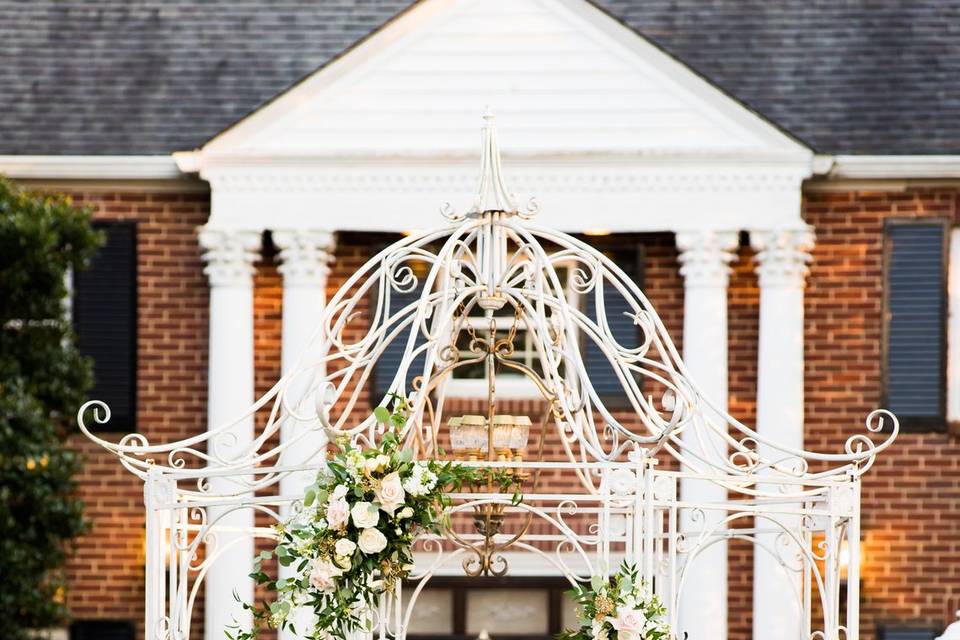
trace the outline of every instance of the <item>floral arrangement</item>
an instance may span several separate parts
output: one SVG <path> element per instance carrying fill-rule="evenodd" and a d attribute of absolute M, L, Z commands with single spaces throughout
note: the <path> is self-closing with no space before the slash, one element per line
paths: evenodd
<path fill-rule="evenodd" d="M 610 640 L 615 635 L 618 640 L 668 640 L 671 636 L 671 631 L 665 617 L 665 610 L 657 596 L 651 593 L 645 581 L 639 578 L 637 568 L 624 562 L 618 572 L 607 580 L 598 576 L 593 578 L 589 587 L 577 585 L 570 593 L 577 603 L 582 626 L 576 630 L 562 632 L 556 640 Z"/>
<path fill-rule="evenodd" d="M 460 489 L 463 484 L 481 482 L 486 471 L 434 460 L 412 461 L 412 450 L 402 449 L 397 430 L 405 423 L 406 404 L 399 398 L 393 413 L 380 406 L 374 414 L 386 428 L 376 448 L 360 449 L 344 441 L 337 443 L 340 449 L 319 472 L 315 482 L 305 490 L 302 510 L 274 528 L 279 539 L 273 552 L 264 551 L 257 557 L 252 578 L 276 594 L 276 600 L 258 605 L 243 603 L 243 608 L 252 612 L 253 628 L 248 630 L 235 627 L 225 633 L 232 640 L 253 640 L 264 626 L 295 632 L 293 611 L 304 606 L 315 614 L 315 629 L 304 636 L 318 640 L 344 640 L 350 631 L 369 630 L 372 623 L 367 611 L 413 569 L 412 542 L 419 529 L 438 532 L 443 528 L 444 509 L 450 503 L 445 491 Z M 263 571 L 262 563 L 275 557 L 281 566 L 293 568 L 293 576 L 274 580 Z"/>

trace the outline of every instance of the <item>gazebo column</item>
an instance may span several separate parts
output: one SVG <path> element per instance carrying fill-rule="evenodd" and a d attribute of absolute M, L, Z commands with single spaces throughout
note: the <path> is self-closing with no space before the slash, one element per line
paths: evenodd
<path fill-rule="evenodd" d="M 279 270 L 283 277 L 282 372 L 284 376 L 295 370 L 300 371 L 290 381 L 284 392 L 288 406 L 297 407 L 296 412 L 303 415 L 309 415 L 314 402 L 304 396 L 314 376 L 325 372 L 325 367 L 317 363 L 322 354 L 321 338 L 317 333 L 326 298 L 327 277 L 335 243 L 335 236 L 331 232 L 298 230 L 294 231 L 274 231 L 272 235 L 274 243 L 280 250 L 281 263 Z M 281 422 L 281 444 L 288 444 L 299 436 L 295 443 L 284 450 L 278 462 L 284 466 L 294 466 L 312 463 L 315 468 L 328 439 L 316 421 L 299 421 L 287 418 Z M 317 474 L 313 471 L 285 474 L 280 481 L 280 495 L 300 495 Z M 300 635 L 313 627 L 313 613 L 305 607 L 295 612 L 295 626 Z M 279 567 L 280 576 L 288 578 L 295 575 L 295 567 Z M 277 634 L 283 640 L 293 640 L 298 636 L 288 629 Z M 283 508 L 281 512 L 285 516 L 290 508 Z"/>
<path fill-rule="evenodd" d="M 229 424 L 248 410 L 254 399 L 253 315 L 253 265 L 262 240 L 260 232 L 210 229 L 202 229 L 199 237 L 210 285 L 208 399 L 208 430 Z M 248 534 L 220 530 L 207 546 L 207 554 L 219 554 L 205 576 L 205 638 L 223 638 L 224 630 L 238 621 L 248 626 L 250 618 L 233 597 L 235 591 L 242 601 L 252 602 L 254 591 L 251 574 L 254 552 L 253 537 Z M 226 437 L 210 439 L 207 453 L 228 460 L 247 453 L 246 448 L 254 439 L 254 419 L 252 415 L 233 424 Z M 251 528 L 254 523 L 253 511 L 246 509 L 226 512 L 212 507 L 207 512 L 208 522 L 231 529 Z M 239 488 L 235 480 L 211 478 L 210 494 L 237 493 Z"/>
<path fill-rule="evenodd" d="M 809 228 L 787 230 L 752 232 L 751 241 L 757 253 L 760 293 L 757 401 L 757 430 L 764 439 L 785 447 L 802 449 L 804 443 L 804 287 L 814 236 Z M 804 631 L 803 612 L 797 594 L 802 594 L 801 574 L 786 571 L 776 557 L 755 545 L 754 553 L 753 604 L 754 626 L 753 637 L 757 640 L 798 640 Z M 757 542 L 777 552 L 777 532 L 757 535 Z M 776 460 L 788 457 L 761 442 L 758 453 L 764 458 Z M 799 519 L 788 514 L 780 517 L 780 522 L 792 529 L 799 528 Z M 757 520 L 756 527 L 763 529 L 776 528 L 770 520 Z M 784 557 L 794 557 L 796 548 L 781 548 Z"/>
<path fill-rule="evenodd" d="M 725 412 L 728 404 L 728 335 L 727 293 L 730 263 L 739 238 L 737 232 L 678 232 L 676 239 L 685 287 L 684 294 L 683 357 L 693 380 L 718 410 Z M 698 556 L 688 569 L 679 608 L 679 637 L 688 632 L 690 638 L 725 639 L 727 630 L 727 543 L 721 542 L 713 545 Z M 721 439 L 698 424 L 697 428 L 684 430 L 682 437 L 685 455 L 696 454 L 709 461 L 720 462 L 725 455 L 726 445 Z M 684 478 L 681 482 L 681 498 L 684 502 L 713 503 L 726 501 L 727 492 L 724 487 L 707 481 Z M 691 509 L 681 511 L 681 528 L 694 541 L 699 530 L 713 526 L 725 516 L 725 512 L 705 510 L 703 520 L 693 519 Z M 682 467 L 683 472 L 711 472 L 704 464 L 691 457 L 690 464 Z M 716 412 L 704 407 L 706 416 L 718 426 L 725 427 L 723 420 Z"/>

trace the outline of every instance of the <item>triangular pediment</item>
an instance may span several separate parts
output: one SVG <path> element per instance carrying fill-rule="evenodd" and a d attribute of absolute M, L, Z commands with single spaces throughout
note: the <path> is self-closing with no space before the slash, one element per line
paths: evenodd
<path fill-rule="evenodd" d="M 797 156 L 810 150 L 624 25 L 584 0 L 422 0 L 375 34 L 206 144 L 204 154 L 245 157 L 364 156 L 471 154 L 476 147 L 476 121 L 486 107 L 493 109 L 513 153 L 556 154 L 574 153 L 716 156 Z"/>

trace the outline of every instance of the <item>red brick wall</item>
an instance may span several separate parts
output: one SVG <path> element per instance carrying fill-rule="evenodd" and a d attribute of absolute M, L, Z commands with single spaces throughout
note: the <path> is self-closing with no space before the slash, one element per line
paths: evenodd
<path fill-rule="evenodd" d="M 152 442 L 180 439 L 204 429 L 206 406 L 207 312 L 208 296 L 195 231 L 208 217 L 209 197 L 206 193 L 72 193 L 75 202 L 93 207 L 98 220 L 136 220 L 138 224 L 138 388 L 137 419 L 139 432 Z M 71 444 L 82 453 L 86 463 L 80 482 L 80 495 L 93 528 L 79 541 L 75 555 L 67 567 L 71 586 L 67 601 L 75 617 L 135 620 L 142 638 L 144 587 L 144 519 L 142 482 L 120 466 L 116 460 L 78 434 Z M 105 434 L 106 438 L 117 440 L 121 434 Z"/>
<path fill-rule="evenodd" d="M 807 291 L 807 447 L 837 451 L 848 433 L 862 431 L 862 418 L 879 403 L 882 263 L 881 227 L 884 217 L 923 215 L 957 218 L 956 190 L 895 193 L 807 193 L 804 206 L 807 220 L 817 228 L 817 243 Z M 206 220 L 209 196 L 203 194 L 77 194 L 77 200 L 96 206 L 98 217 L 139 220 L 139 422 L 141 432 L 153 441 L 180 438 L 205 428 L 207 291 L 194 229 Z M 877 622 L 911 620 L 941 626 L 950 618 L 947 603 L 960 600 L 960 447 L 942 434 L 905 434 L 866 477 L 864 495 L 864 539 L 863 620 L 869 639 Z M 88 458 L 80 489 L 95 527 L 82 541 L 69 568 L 73 589 L 69 599 L 76 616 L 142 620 L 142 485 L 109 457 L 77 438 L 74 443 Z M 755 416 L 757 314 L 759 297 L 751 249 L 741 249 L 730 283 L 730 411 L 749 425 Z M 279 376 L 282 283 L 272 256 L 265 256 L 255 280 L 255 349 L 257 393 L 265 392 Z M 647 248 L 644 289 L 680 348 L 682 344 L 682 285 L 671 235 L 659 234 L 642 238 Z M 735 542 L 730 546 L 730 638 L 750 638 L 751 550 Z M 331 294 L 368 258 L 372 246 L 389 238 L 347 233 L 340 236 L 327 294 Z"/>
<path fill-rule="evenodd" d="M 899 192 L 816 192 L 807 194 L 804 207 L 806 220 L 816 228 L 817 240 L 806 296 L 806 444 L 808 449 L 838 451 L 848 433 L 863 432 L 863 417 L 881 403 L 883 261 L 882 256 L 882 221 L 892 217 L 936 217 L 959 223 L 957 189 Z M 940 628 L 946 625 L 960 603 L 960 443 L 941 433 L 902 433 L 892 449 L 879 456 L 877 464 L 865 475 L 862 494 L 863 532 L 862 620 L 865 640 L 872 638 L 875 626 L 885 622 L 912 621 Z"/>

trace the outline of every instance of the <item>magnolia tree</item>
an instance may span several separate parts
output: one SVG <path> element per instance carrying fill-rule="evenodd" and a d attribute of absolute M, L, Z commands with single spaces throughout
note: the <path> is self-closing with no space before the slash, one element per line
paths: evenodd
<path fill-rule="evenodd" d="M 100 244 L 99 236 L 90 226 L 90 212 L 74 207 L 67 198 L 29 193 L 0 177 L 0 576 L 0 609 L 4 614 L 2 637 L 12 640 L 29 637 L 29 630 L 49 627 L 61 623 L 66 615 L 63 569 L 71 540 L 83 531 L 82 504 L 76 499 L 74 477 L 80 465 L 75 455 L 64 447 L 64 440 L 73 426 L 75 408 L 82 403 L 91 382 L 90 365 L 78 351 L 65 306 L 69 270 L 83 268 Z"/>

